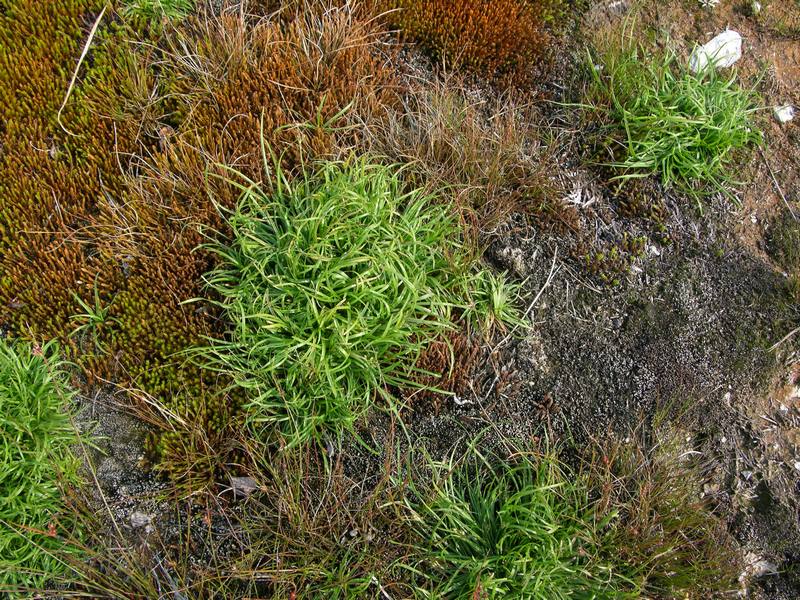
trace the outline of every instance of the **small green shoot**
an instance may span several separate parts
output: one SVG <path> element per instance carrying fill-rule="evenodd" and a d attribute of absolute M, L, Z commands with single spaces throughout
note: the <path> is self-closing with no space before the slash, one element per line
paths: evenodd
<path fill-rule="evenodd" d="M 72 294 L 75 300 L 84 312 L 73 315 L 71 319 L 80 323 L 72 332 L 72 336 L 90 335 L 95 347 L 102 352 L 105 352 L 100 340 L 100 336 L 104 328 L 110 323 L 114 322 L 119 323 L 118 319 L 109 316 L 111 304 L 103 305 L 96 282 L 93 291 L 93 306 L 76 294 Z"/>
<path fill-rule="evenodd" d="M 483 335 L 488 338 L 492 330 L 506 331 L 506 325 L 512 325 L 517 328 L 525 326 L 525 321 L 520 318 L 518 308 L 522 291 L 520 284 L 508 280 L 504 275 L 500 275 L 488 270 L 480 270 L 473 278 L 469 294 L 471 302 L 464 311 L 464 319 L 474 327 L 478 327 Z"/>

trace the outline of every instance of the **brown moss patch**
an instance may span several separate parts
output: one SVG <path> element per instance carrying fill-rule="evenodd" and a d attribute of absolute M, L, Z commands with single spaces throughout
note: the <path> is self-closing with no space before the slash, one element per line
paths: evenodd
<path fill-rule="evenodd" d="M 542 3 L 527 2 L 523 0 L 478 0 L 470 3 L 457 0 L 380 0 L 375 3 L 377 10 L 384 13 L 391 25 L 399 29 L 405 37 L 418 43 L 430 53 L 435 60 L 445 62 L 448 67 L 472 71 L 496 81 L 525 85 L 531 83 L 535 66 L 542 60 L 552 39 L 545 30 L 546 10 Z"/>
<path fill-rule="evenodd" d="M 215 314 L 202 304 L 185 303 L 204 294 L 200 276 L 211 268 L 212 257 L 194 249 L 223 225 L 217 206 L 233 206 L 239 192 L 224 180 L 226 164 L 257 180 L 268 176 L 260 170 L 262 142 L 294 170 L 308 160 L 332 154 L 355 143 L 357 131 L 340 128 L 336 117 L 349 109 L 366 111 L 393 100 L 392 74 L 374 52 L 375 28 L 346 9 L 314 10 L 270 20 L 225 11 L 219 16 L 204 12 L 158 34 L 136 31 L 110 12 L 104 17 L 59 125 L 55 119 L 78 56 L 102 3 L 86 1 L 42 3 L 31 0 L 0 15 L 0 63 L 5 66 L 0 84 L 3 127 L 0 139 L 0 325 L 36 339 L 58 337 L 69 343 L 90 382 L 109 381 L 138 388 L 203 433 L 203 440 L 220 440 L 236 420 L 237 402 L 221 391 L 227 384 L 186 358 L 185 351 L 217 328 Z M 79 308 L 75 295 L 92 304 L 95 287 L 109 319 L 97 331 L 98 347 L 92 347 L 91 335 L 70 339 Z M 203 444 L 177 443 L 171 433 L 153 445 L 154 455 L 183 475 L 187 465 L 204 463 L 192 454 Z M 201 478 L 213 477 L 213 464 L 196 470 Z"/>

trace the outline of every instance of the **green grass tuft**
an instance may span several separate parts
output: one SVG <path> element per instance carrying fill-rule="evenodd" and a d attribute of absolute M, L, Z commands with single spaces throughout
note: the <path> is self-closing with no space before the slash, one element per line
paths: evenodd
<path fill-rule="evenodd" d="M 126 0 L 123 4 L 123 14 L 129 18 L 137 18 L 151 21 L 165 19 L 180 19 L 191 13 L 195 8 L 195 0 Z"/>
<path fill-rule="evenodd" d="M 63 571 L 63 564 L 53 553 L 69 551 L 63 540 L 67 524 L 58 520 L 62 504 L 60 484 L 76 482 L 78 461 L 69 450 L 78 440 L 66 408 L 75 393 L 70 390 L 55 344 L 50 343 L 41 348 L 0 339 L 0 476 L 0 590 L 26 589 L 39 590 L 47 579 Z"/>
<path fill-rule="evenodd" d="M 735 595 L 739 587 L 738 578 L 744 568 L 739 550 L 724 521 L 716 512 L 716 502 L 702 493 L 704 484 L 708 482 L 709 466 L 707 460 L 688 453 L 684 434 L 676 429 L 659 425 L 647 435 L 638 430 L 632 441 L 625 442 L 608 439 L 598 445 L 587 459 L 585 472 L 595 499 L 594 508 L 600 520 L 614 519 L 604 535 L 604 556 L 622 567 L 626 576 L 637 583 L 641 598 L 720 598 Z"/>
<path fill-rule="evenodd" d="M 207 283 L 231 325 L 227 338 L 214 340 L 207 353 L 211 367 L 228 374 L 250 397 L 245 408 L 250 424 L 263 439 L 274 427 L 289 447 L 348 430 L 374 403 L 378 395 L 388 400 L 391 386 L 409 386 L 419 354 L 428 342 L 452 326 L 451 310 L 458 307 L 477 320 L 508 317 L 508 289 L 494 282 L 487 287 L 486 278 L 473 269 L 473 259 L 462 244 L 454 211 L 446 206 L 437 205 L 418 192 L 404 193 L 400 171 L 360 159 L 342 163 L 327 163 L 291 184 L 277 168 L 272 191 L 253 183 L 245 187 L 237 207 L 227 218 L 232 234 L 227 242 L 208 246 L 221 260 L 221 266 L 207 276 Z M 470 294 L 472 283 L 482 283 L 473 298 Z M 488 292 L 492 301 L 483 303 Z"/>
<path fill-rule="evenodd" d="M 426 581 L 427 597 L 460 600 L 513 598 L 521 600 L 553 600 L 571 598 L 632 598 L 636 595 L 622 591 L 633 586 L 600 560 L 602 523 L 595 523 L 586 481 L 569 473 L 553 456 L 529 457 L 522 455 L 517 462 L 470 460 L 457 466 L 452 463 L 438 466 L 431 492 L 421 493 L 421 502 L 409 504 L 415 519 L 420 552 L 425 559 L 414 568 Z"/>
<path fill-rule="evenodd" d="M 676 186 L 695 197 L 722 191 L 730 195 L 730 188 L 737 184 L 734 163 L 736 152 L 761 142 L 762 138 L 751 117 L 756 109 L 754 93 L 739 87 L 735 71 L 726 77 L 711 68 L 695 74 L 671 51 L 655 56 L 625 45 L 589 57 L 590 83 L 585 101 L 588 110 L 598 115 L 610 136 L 604 140 L 611 143 L 611 164 L 622 172 L 620 179 L 658 175 L 665 186 Z"/>
<path fill-rule="evenodd" d="M 687 460 L 674 432 L 658 432 L 658 444 L 651 447 L 643 438 L 637 445 L 618 442 L 591 446 L 578 472 L 567 465 L 553 452 L 512 451 L 512 458 L 484 457 L 474 449 L 481 438 L 472 441 L 472 448 L 462 459 L 430 464 L 430 483 L 413 483 L 404 501 L 416 539 L 406 567 L 418 581 L 418 597 L 454 600 L 494 599 L 547 600 L 607 598 L 718 598 L 737 591 L 737 578 L 742 569 L 734 541 L 714 511 L 714 504 L 701 496 L 704 466 Z"/>

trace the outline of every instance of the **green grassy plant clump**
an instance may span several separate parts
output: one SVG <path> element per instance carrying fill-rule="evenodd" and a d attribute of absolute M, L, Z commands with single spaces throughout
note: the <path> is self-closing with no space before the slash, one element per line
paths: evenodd
<path fill-rule="evenodd" d="M 713 506 L 699 495 L 703 479 L 699 465 L 690 462 L 664 437 L 661 445 L 615 443 L 596 448 L 579 471 L 568 466 L 553 453 L 514 452 L 514 459 L 486 458 L 471 450 L 461 462 L 434 463 L 432 483 L 418 487 L 415 483 L 405 501 L 416 535 L 414 559 L 409 563 L 417 579 L 422 597 L 460 600 L 514 598 L 533 600 L 607 598 L 710 598 L 735 592 L 741 567 L 736 557 L 735 544 L 722 521 L 713 513 Z"/>
<path fill-rule="evenodd" d="M 524 456 L 517 462 L 474 460 L 458 465 L 451 464 L 439 465 L 431 491 L 420 494 L 421 502 L 410 503 L 423 559 L 415 568 L 423 579 L 423 597 L 459 600 L 515 598 L 522 600 L 553 600 L 571 598 L 634 598 L 632 587 L 612 566 L 601 559 L 603 523 L 595 523 L 587 484 L 570 473 L 552 456 L 529 458 Z"/>
<path fill-rule="evenodd" d="M 711 67 L 695 74 L 670 51 L 654 56 L 625 45 L 590 57 L 588 68 L 591 73 L 585 100 L 589 112 L 598 116 L 606 131 L 602 144 L 611 143 L 611 161 L 623 179 L 658 174 L 665 186 L 677 186 L 694 196 L 728 190 L 737 182 L 733 165 L 738 152 L 760 142 L 761 136 L 752 119 L 756 107 L 754 93 L 740 87 L 735 71 L 726 76 Z"/>
<path fill-rule="evenodd" d="M 406 386 L 424 344 L 451 326 L 451 308 L 461 306 L 476 316 L 488 317 L 493 305 L 466 306 L 465 299 L 473 279 L 472 260 L 461 243 L 454 212 L 417 192 L 403 193 L 401 174 L 395 169 L 355 159 L 343 163 L 331 162 L 289 184 L 278 167 L 271 190 L 255 183 L 246 187 L 237 207 L 227 218 L 232 234 L 227 242 L 209 247 L 220 257 L 220 266 L 206 277 L 210 290 L 220 297 L 219 303 L 232 326 L 227 337 L 215 340 L 210 349 L 211 366 L 230 375 L 249 397 L 246 409 L 251 424 L 257 428 L 275 428 L 290 447 L 327 433 L 337 434 L 351 428 L 380 395 L 387 396 L 387 386 Z"/>
<path fill-rule="evenodd" d="M 43 582 L 63 570 L 63 563 L 52 554 L 68 550 L 64 543 L 66 524 L 58 519 L 62 503 L 60 484 L 73 483 L 77 480 L 77 461 L 70 449 L 77 441 L 77 435 L 71 424 L 67 406 L 74 394 L 69 387 L 55 346 L 51 343 L 40 348 L 24 343 L 0 339 L 0 521 L 0 590 L 28 589 L 41 591 Z"/>

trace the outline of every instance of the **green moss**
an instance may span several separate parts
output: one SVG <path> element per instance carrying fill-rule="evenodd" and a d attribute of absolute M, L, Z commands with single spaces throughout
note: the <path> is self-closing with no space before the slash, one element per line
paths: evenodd
<path fill-rule="evenodd" d="M 772 226 L 767 235 L 767 250 L 771 258 L 784 270 L 789 273 L 800 273 L 800 221 L 796 220 L 787 210 Z"/>
<path fill-rule="evenodd" d="M 591 251 L 583 256 L 584 266 L 589 273 L 597 277 L 604 283 L 618 285 L 624 275 L 628 273 L 634 260 L 643 256 L 646 245 L 646 238 L 639 236 L 631 236 L 624 234 L 621 240 L 614 244 L 610 245 L 607 249 Z"/>

